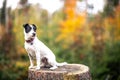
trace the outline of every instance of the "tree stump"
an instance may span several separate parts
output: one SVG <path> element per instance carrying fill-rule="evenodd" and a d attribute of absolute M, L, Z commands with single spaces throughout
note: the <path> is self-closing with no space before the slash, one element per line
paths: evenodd
<path fill-rule="evenodd" d="M 40 70 L 30 69 L 29 68 L 28 75 L 28 80 L 92 80 L 91 77 L 89 70 L 90 69 L 86 66 L 81 64 L 68 64 L 63 66 L 56 68 L 58 69 L 52 70 L 51 70 L 48 68 L 41 68 Z"/>

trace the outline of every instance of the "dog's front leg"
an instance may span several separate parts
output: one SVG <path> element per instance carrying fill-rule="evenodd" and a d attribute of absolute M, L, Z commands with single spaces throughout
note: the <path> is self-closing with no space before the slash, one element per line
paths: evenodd
<path fill-rule="evenodd" d="M 29 54 L 28 54 L 30 62 L 30 64 L 29 69 L 33 68 L 34 65 L 33 62 L 32 56 Z"/>
<path fill-rule="evenodd" d="M 36 64 L 37 62 L 36 70 L 40 69 L 40 54 L 37 50 L 36 55 Z"/>

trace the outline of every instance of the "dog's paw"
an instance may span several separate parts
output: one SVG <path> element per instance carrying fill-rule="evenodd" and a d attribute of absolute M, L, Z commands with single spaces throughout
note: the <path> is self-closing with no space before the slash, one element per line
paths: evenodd
<path fill-rule="evenodd" d="M 29 65 L 29 69 L 31 69 L 35 67 L 31 65 L 30 67 Z"/>
<path fill-rule="evenodd" d="M 49 69 L 53 70 L 55 69 L 59 67 L 56 66 L 54 66 Z"/>
<path fill-rule="evenodd" d="M 39 70 L 40 68 L 40 66 L 38 66 L 34 69 Z"/>

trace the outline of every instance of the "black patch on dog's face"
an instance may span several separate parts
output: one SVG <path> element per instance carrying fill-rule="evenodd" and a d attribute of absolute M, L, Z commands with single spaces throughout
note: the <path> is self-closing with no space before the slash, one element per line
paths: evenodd
<path fill-rule="evenodd" d="M 24 24 L 23 26 L 25 29 L 26 34 L 27 33 L 31 31 L 32 28 L 31 28 L 29 24 Z"/>
<path fill-rule="evenodd" d="M 36 33 L 36 31 L 37 27 L 33 24 L 32 23 L 33 29 Z"/>

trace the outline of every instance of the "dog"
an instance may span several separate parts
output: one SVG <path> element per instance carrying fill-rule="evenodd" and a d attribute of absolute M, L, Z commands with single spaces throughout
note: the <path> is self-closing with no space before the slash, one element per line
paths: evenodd
<path fill-rule="evenodd" d="M 30 64 L 29 69 L 34 68 L 34 65 L 33 60 L 36 59 L 36 65 L 37 63 L 36 70 L 37 70 L 41 68 L 43 66 L 47 65 L 47 64 L 51 65 L 50 69 L 54 70 L 55 69 L 59 67 L 57 66 L 62 66 L 67 64 L 67 62 L 59 63 L 57 62 L 55 56 L 51 50 L 42 42 L 37 38 L 36 32 L 37 28 L 36 25 L 32 24 L 25 23 L 27 24 L 23 24 L 24 30 L 25 41 L 24 46 L 28 54 L 30 60 Z"/>

